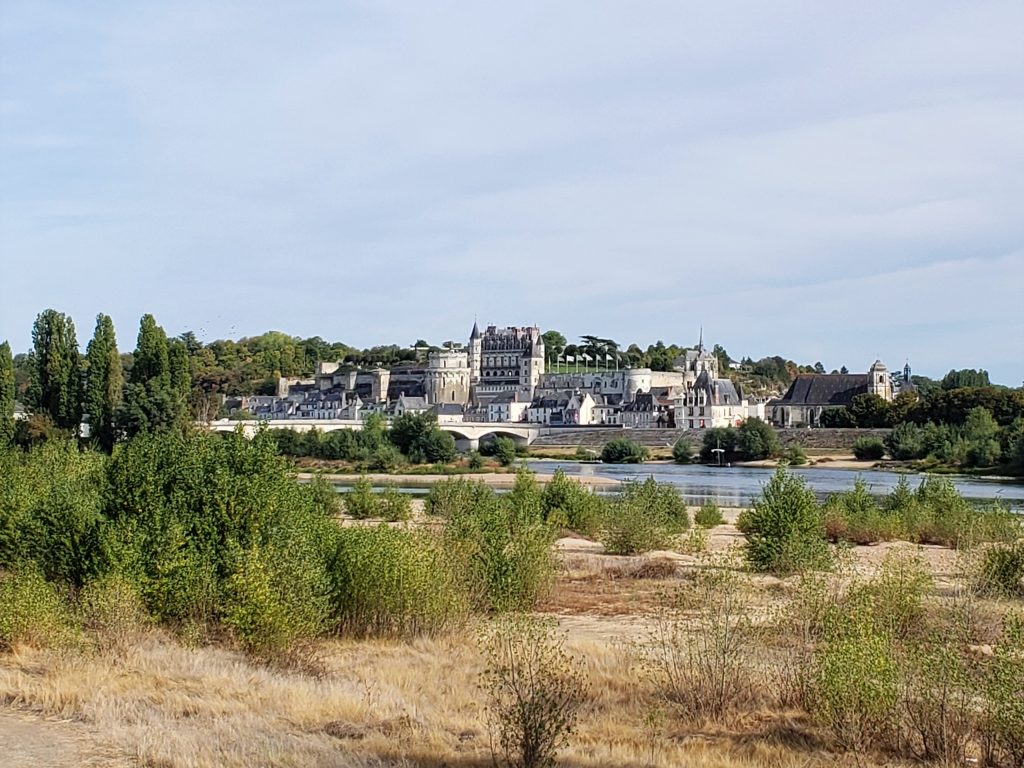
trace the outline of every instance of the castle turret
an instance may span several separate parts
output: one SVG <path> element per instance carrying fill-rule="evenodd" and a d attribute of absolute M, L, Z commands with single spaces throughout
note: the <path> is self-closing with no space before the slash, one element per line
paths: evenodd
<path fill-rule="evenodd" d="M 469 340 L 468 353 L 468 365 L 470 372 L 470 377 L 471 383 L 477 383 L 480 379 L 482 360 L 482 335 L 475 320 Z"/>

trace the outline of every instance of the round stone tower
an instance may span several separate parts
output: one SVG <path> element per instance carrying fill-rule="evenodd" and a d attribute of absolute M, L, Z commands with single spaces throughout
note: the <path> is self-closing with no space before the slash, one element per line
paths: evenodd
<path fill-rule="evenodd" d="M 469 402 L 471 373 L 467 352 L 459 350 L 439 350 L 430 353 L 424 379 L 425 393 L 429 404 L 454 403 L 465 404 Z"/>

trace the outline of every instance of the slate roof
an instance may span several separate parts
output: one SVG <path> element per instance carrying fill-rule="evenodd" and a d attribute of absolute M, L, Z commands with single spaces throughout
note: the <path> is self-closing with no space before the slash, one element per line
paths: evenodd
<path fill-rule="evenodd" d="M 438 415 L 464 415 L 464 408 L 461 404 L 455 403 L 442 403 L 433 407 L 431 411 Z"/>
<path fill-rule="evenodd" d="M 868 392 L 870 381 L 870 374 L 799 374 L 781 399 L 772 403 L 778 405 L 821 405 L 842 406 L 850 404 L 855 396 Z"/>

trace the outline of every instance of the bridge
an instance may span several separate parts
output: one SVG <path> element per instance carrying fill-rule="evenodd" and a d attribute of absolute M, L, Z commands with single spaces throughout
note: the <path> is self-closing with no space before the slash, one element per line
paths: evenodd
<path fill-rule="evenodd" d="M 460 450 L 476 450 L 482 440 L 504 437 L 512 439 L 517 445 L 524 446 L 532 444 L 541 433 L 541 428 L 537 426 L 505 423 L 453 422 L 440 422 L 438 428 L 452 434 Z M 208 429 L 218 432 L 232 432 L 241 427 L 246 437 L 252 437 L 258 429 L 264 426 L 270 429 L 291 429 L 297 431 L 308 431 L 314 428 L 321 432 L 328 432 L 342 429 L 361 430 L 364 422 L 357 420 L 322 419 L 238 420 L 222 419 L 208 423 Z"/>

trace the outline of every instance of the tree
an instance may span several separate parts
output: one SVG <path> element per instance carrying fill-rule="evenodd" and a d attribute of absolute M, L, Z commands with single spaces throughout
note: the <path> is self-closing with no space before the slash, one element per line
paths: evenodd
<path fill-rule="evenodd" d="M 45 415 L 59 428 L 77 431 L 81 421 L 81 376 L 79 353 L 73 321 L 67 316 L 52 309 L 48 309 L 37 316 L 32 332 L 34 368 L 29 391 L 29 400 L 33 408 Z"/>
<path fill-rule="evenodd" d="M 694 452 L 692 443 L 685 437 L 681 437 L 673 446 L 672 453 L 674 461 L 678 464 L 688 464 L 693 460 Z"/>
<path fill-rule="evenodd" d="M 830 555 L 825 537 L 823 516 L 812 491 L 807 488 L 802 478 L 780 467 L 764 487 L 762 495 L 754 504 L 743 525 L 747 540 L 747 560 L 755 570 L 771 572 L 782 575 L 828 565 Z"/>
<path fill-rule="evenodd" d="M 120 355 L 117 348 L 114 327 L 110 317 L 101 313 L 97 317 L 94 335 L 87 348 L 84 408 L 89 417 L 90 437 L 105 451 L 111 451 L 116 440 L 116 429 L 115 420 L 122 402 L 123 390 L 123 378 Z"/>
<path fill-rule="evenodd" d="M 187 401 L 181 395 L 182 374 L 178 370 L 172 375 L 169 344 L 166 334 L 149 313 L 142 317 L 133 363 L 124 392 L 124 401 L 120 416 L 121 428 L 129 437 L 139 433 L 165 431 L 177 425 L 183 425 L 187 417 Z M 181 365 L 180 353 L 176 353 L 176 367 Z"/>
<path fill-rule="evenodd" d="M 712 351 L 713 356 L 717 359 L 720 371 L 724 372 L 730 370 L 731 366 L 731 360 L 725 348 L 719 344 L 715 344 Z"/>
<path fill-rule="evenodd" d="M 1001 447 L 998 438 L 1000 430 L 990 411 L 983 407 L 975 407 L 968 414 L 963 426 L 962 435 L 964 439 L 968 444 L 967 453 L 967 464 L 974 466 L 993 466 L 999 462 L 1001 455 Z"/>
<path fill-rule="evenodd" d="M 736 430 L 736 452 L 744 460 L 758 460 L 767 458 L 779 453 L 779 444 L 777 436 L 773 427 L 757 417 L 752 417 L 745 420 Z"/>
<path fill-rule="evenodd" d="M 826 373 L 825 368 L 820 361 L 814 364 L 814 372 L 820 375 Z"/>
<path fill-rule="evenodd" d="M 890 426 L 892 422 L 891 415 L 891 405 L 880 396 L 870 393 L 862 393 L 854 397 L 847 408 L 857 427 L 864 428 L 874 428 Z"/>
<path fill-rule="evenodd" d="M 986 387 L 990 386 L 989 373 L 982 369 L 962 369 L 960 370 L 950 370 L 943 378 L 941 384 L 942 388 L 946 390 L 957 389 L 967 387 Z"/>
<path fill-rule="evenodd" d="M 14 366 L 9 343 L 5 341 L 0 344 L 0 450 L 13 443 L 15 428 L 14 416 L 15 388 Z"/>
<path fill-rule="evenodd" d="M 601 451 L 601 461 L 605 463 L 643 463 L 648 455 L 648 448 L 632 440 L 622 437 L 617 437 L 609 441 Z"/>
<path fill-rule="evenodd" d="M 700 459 L 706 463 L 718 463 L 731 462 L 735 457 L 737 434 L 736 428 L 731 427 L 714 427 L 705 431 L 700 452 Z"/>
<path fill-rule="evenodd" d="M 567 340 L 565 336 L 556 330 L 549 330 L 541 335 L 547 353 L 553 360 L 564 352 L 567 344 Z"/>

